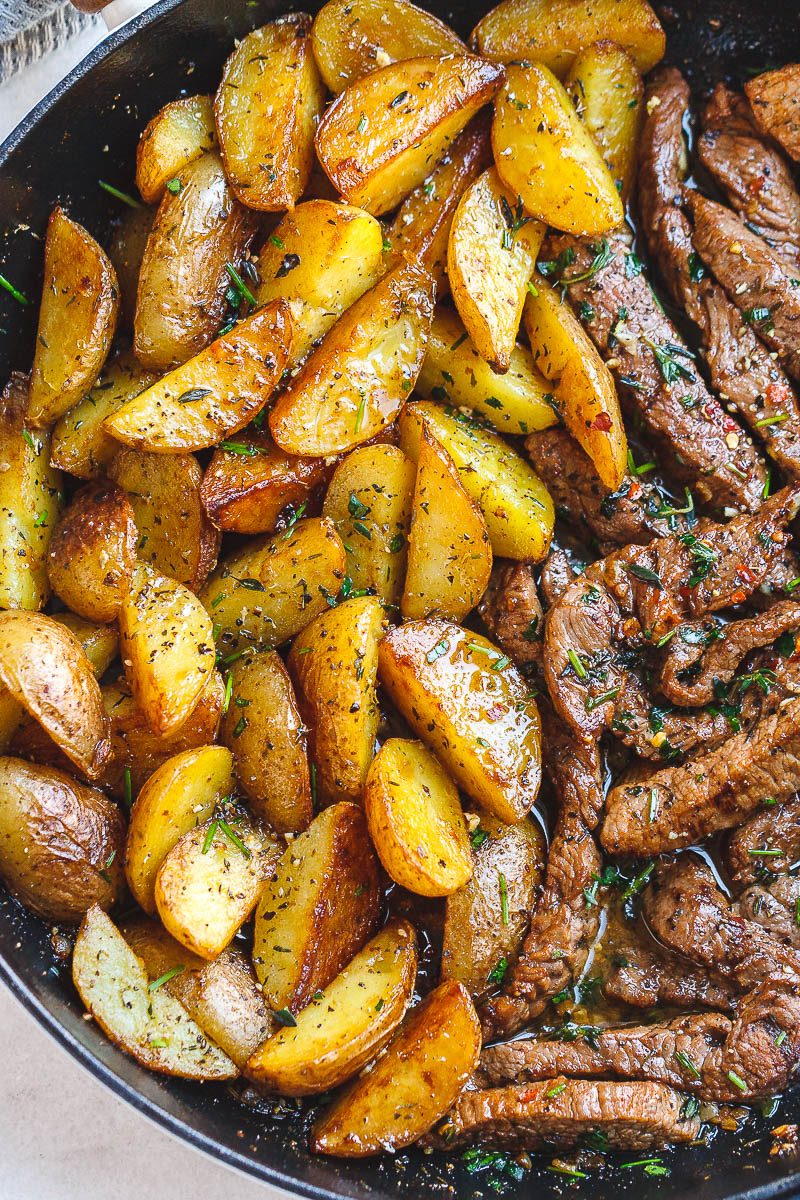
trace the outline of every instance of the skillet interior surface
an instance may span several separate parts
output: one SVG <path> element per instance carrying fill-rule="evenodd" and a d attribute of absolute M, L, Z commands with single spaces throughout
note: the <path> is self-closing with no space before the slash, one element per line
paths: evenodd
<path fill-rule="evenodd" d="M 59 200 L 103 242 L 119 212 L 115 201 L 98 187 L 98 178 L 131 191 L 137 134 L 161 105 L 181 94 L 212 91 L 235 38 L 291 7 L 278 0 L 162 0 L 155 7 L 110 38 L 40 105 L 0 149 L 0 271 L 37 301 L 41 285 L 42 236 L 50 209 Z M 414 1152 L 351 1164 L 311 1157 L 305 1149 L 308 1113 L 287 1102 L 254 1112 L 225 1088 L 192 1084 L 151 1074 L 114 1048 L 94 1024 L 85 1022 L 66 967 L 53 956 L 47 926 L 3 894 L 0 898 L 0 974 L 27 1008 L 72 1054 L 119 1095 L 181 1137 L 246 1172 L 306 1196 L 381 1200 L 448 1196 L 484 1200 L 499 1194 L 488 1173 L 470 1174 L 461 1162 Z M 768 1121 L 755 1117 L 738 1135 L 719 1133 L 707 1146 L 669 1151 L 660 1156 L 670 1175 L 650 1176 L 641 1167 L 621 1168 L 634 1155 L 596 1164 L 586 1179 L 573 1181 L 537 1165 L 518 1183 L 502 1180 L 501 1193 L 508 1196 L 590 1194 L 597 1200 L 615 1200 L 619 1197 L 720 1200 L 754 1200 L 800 1193 L 800 1160 L 769 1159 L 769 1129 L 780 1122 L 800 1121 L 800 1090 Z M 668 33 L 668 59 L 684 68 L 700 93 L 723 76 L 738 84 L 748 76 L 800 56 L 800 13 L 797 0 L 684 0 L 655 5 Z M 0 377 L 30 366 L 38 302 L 24 309 L 0 291 Z M 465 36 L 487 6 L 482 0 L 467 0 L 453 7 L 427 0 L 425 4 Z"/>

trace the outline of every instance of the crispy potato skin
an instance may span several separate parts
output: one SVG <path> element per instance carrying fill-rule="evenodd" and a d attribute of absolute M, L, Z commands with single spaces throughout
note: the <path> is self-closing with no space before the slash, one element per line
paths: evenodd
<path fill-rule="evenodd" d="M 227 60 L 214 104 L 217 132 L 228 179 L 239 200 L 250 208 L 266 211 L 280 211 L 294 206 L 307 187 L 314 158 L 314 132 L 324 104 L 325 93 L 310 46 L 311 17 L 303 13 L 294 13 L 279 18 L 245 36 Z"/>
<path fill-rule="evenodd" d="M 49 921 L 77 922 L 94 903 L 107 910 L 123 897 L 124 883 L 121 860 L 125 834 L 125 822 L 118 808 L 97 789 L 86 787 L 60 771 L 8 757 L 0 759 L 0 875 L 10 891 L 35 913 Z"/>
<path fill-rule="evenodd" d="M 161 199 L 167 184 L 173 180 L 184 167 L 215 146 L 216 140 L 212 98 L 206 94 L 179 98 L 167 104 L 150 120 L 139 139 L 136 158 L 136 184 L 146 204 L 157 204 Z"/>
<path fill-rule="evenodd" d="M 143 367 L 158 372 L 166 371 L 196 355 L 212 341 L 226 311 L 225 293 L 230 282 L 225 263 L 238 264 L 256 229 L 253 215 L 237 202 L 226 180 L 219 156 L 211 151 L 184 167 L 177 175 L 182 187 L 176 194 L 166 191 L 160 204 L 144 252 L 139 277 L 134 328 L 134 351 Z"/>
<path fill-rule="evenodd" d="M 49 548 L 48 571 L 53 592 L 74 612 L 86 619 L 101 622 L 113 621 L 129 588 L 135 564 L 139 536 L 132 507 L 125 493 L 118 487 L 89 484 L 76 494 L 56 525 Z"/>
<path fill-rule="evenodd" d="M 33 364 L 27 419 L 32 426 L 47 426 L 69 409 L 95 382 L 100 373 L 115 333 L 119 302 L 119 289 L 115 271 L 107 255 L 83 227 L 74 222 L 57 205 L 50 217 L 45 245 L 45 276 Z"/>
<path fill-rule="evenodd" d="M 599 41 L 578 54 L 573 62 L 566 80 L 566 86 L 579 115 L 598 146 L 624 201 L 629 197 L 634 182 L 638 142 L 644 115 L 644 88 L 641 76 L 632 58 L 624 49 L 610 41 Z"/>

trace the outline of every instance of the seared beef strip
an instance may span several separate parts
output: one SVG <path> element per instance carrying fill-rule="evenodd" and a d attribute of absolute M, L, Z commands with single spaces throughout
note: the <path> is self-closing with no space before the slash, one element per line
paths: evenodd
<path fill-rule="evenodd" d="M 664 1143 L 692 1141 L 700 1129 L 699 1117 L 684 1115 L 685 1096 L 667 1086 L 652 1083 L 592 1081 L 557 1078 L 538 1083 L 463 1093 L 429 1144 L 445 1151 L 475 1142 L 512 1151 L 580 1147 L 590 1133 L 603 1134 L 610 1148 L 644 1151 L 663 1147 Z"/>
<path fill-rule="evenodd" d="M 756 123 L 764 133 L 774 138 L 793 159 L 800 161 L 800 64 L 787 64 L 781 68 L 761 74 L 745 84 L 745 91 L 750 102 Z"/>
<path fill-rule="evenodd" d="M 661 307 L 623 237 L 612 234 L 607 265 L 597 267 L 598 251 L 569 234 L 549 236 L 545 250 L 548 258 L 574 254 L 570 268 L 561 275 L 572 303 L 593 313 L 585 327 L 614 372 L 620 396 L 630 412 L 641 417 L 644 432 L 669 465 L 677 482 L 690 487 L 701 502 L 720 511 L 732 507 L 753 512 L 759 507 L 766 478 L 764 465 L 750 440 L 707 389 L 680 334 Z"/>
<path fill-rule="evenodd" d="M 543 614 L 531 566 L 526 563 L 496 560 L 493 566 L 489 584 L 479 605 L 478 611 L 492 638 L 519 667 L 540 661 L 542 656 Z"/>
<path fill-rule="evenodd" d="M 553 537 L 548 555 L 542 566 L 539 583 L 539 593 L 546 609 L 552 607 L 565 591 L 571 582 L 586 570 L 586 562 L 581 551 L 559 534 Z"/>
<path fill-rule="evenodd" d="M 800 800 L 795 799 L 782 804 L 771 803 L 732 833 L 728 841 L 725 856 L 725 864 L 735 892 L 746 886 L 763 880 L 764 876 L 784 874 L 800 856 Z"/>
<path fill-rule="evenodd" d="M 739 411 L 746 423 L 766 442 L 769 452 L 791 477 L 800 477 L 800 413 L 789 379 L 723 291 L 706 274 L 692 244 L 692 227 L 682 208 L 687 161 L 683 124 L 689 105 L 689 88 L 679 71 L 670 67 L 654 72 L 647 87 L 647 114 L 640 139 L 639 197 L 643 226 L 651 253 L 661 269 L 676 305 L 683 306 L 700 331 L 714 388 Z"/>
<path fill-rule="evenodd" d="M 800 907 L 800 877 L 789 875 L 776 876 L 771 884 L 752 884 L 741 894 L 735 906 L 740 915 L 766 929 L 772 937 L 784 944 L 800 950 L 800 923 L 797 918 Z"/>
<path fill-rule="evenodd" d="M 604 995 L 638 1008 L 650 1009 L 662 1004 L 685 1009 L 700 1009 L 733 1010 L 737 1006 L 738 992 L 730 983 L 674 954 L 656 947 L 638 946 L 634 949 L 626 949 L 623 962 L 614 964 L 603 986 Z"/>

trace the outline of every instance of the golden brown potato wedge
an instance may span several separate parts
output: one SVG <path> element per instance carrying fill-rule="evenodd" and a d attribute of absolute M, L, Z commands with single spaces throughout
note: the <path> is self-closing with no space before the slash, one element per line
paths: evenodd
<path fill-rule="evenodd" d="M 420 442 L 408 552 L 408 563 L 400 608 L 404 620 L 414 620 L 434 613 L 460 621 L 476 606 L 487 587 L 492 568 L 492 551 L 486 524 L 480 509 L 465 490 L 458 471 L 443 445 L 423 426 Z"/>
<path fill-rule="evenodd" d="M 445 58 L 417 57 L 380 68 L 348 86 L 327 109 L 317 129 L 315 142 L 318 157 L 327 174 L 347 202 L 363 208 L 377 216 L 390 211 L 425 179 L 461 130 L 482 106 L 490 101 L 502 82 L 503 71 L 495 65 L 472 55 L 455 54 Z"/>
<path fill-rule="evenodd" d="M 193 455 L 180 453 L 161 455 L 121 447 L 108 468 L 108 475 L 128 496 L 139 534 L 138 557 L 161 573 L 197 591 L 215 565 L 221 541 L 220 535 L 207 518 L 201 500 L 202 469 Z"/>
<path fill-rule="evenodd" d="M 363 1157 L 408 1146 L 425 1133 L 448 1111 L 476 1066 L 481 1048 L 480 1022 L 467 992 L 457 981 L 449 981 L 436 988 L 408 1017 L 378 1062 L 348 1086 L 312 1127 L 311 1150 L 339 1157 Z"/>
<path fill-rule="evenodd" d="M 573 62 L 566 80 L 566 87 L 578 113 L 599 149 L 624 201 L 629 197 L 635 176 L 637 147 L 644 113 L 643 106 L 644 89 L 641 75 L 630 55 L 618 45 L 604 40 L 594 44 L 578 54 Z"/>
<path fill-rule="evenodd" d="M 613 377 L 568 304 L 562 301 L 555 289 L 537 276 L 535 286 L 536 295 L 529 294 L 525 309 L 525 323 L 536 366 L 554 386 L 554 404 L 567 429 L 590 457 L 602 482 L 612 491 L 619 487 L 627 468 L 627 442 Z M 569 284 L 569 273 L 562 276 L 562 284 Z"/>
<path fill-rule="evenodd" d="M 281 298 L 289 302 L 293 325 L 292 361 L 297 364 L 306 358 L 314 342 L 326 334 L 344 312 L 379 281 L 385 270 L 382 228 L 376 219 L 360 209 L 323 199 L 303 202 L 284 217 L 267 240 L 259 255 L 258 266 L 260 281 L 254 295 L 260 305 Z"/>
<path fill-rule="evenodd" d="M 107 255 L 83 227 L 73 222 L 58 205 L 50 216 L 45 246 L 44 283 L 31 379 L 27 420 L 33 427 L 50 425 L 82 397 L 97 380 L 109 350 L 116 328 L 119 298 L 119 289 L 115 271 Z"/>
<path fill-rule="evenodd" d="M 385 870 L 396 883 L 419 895 L 446 896 L 461 889 L 470 878 L 473 868 L 469 837 L 457 789 L 436 758 L 419 742 L 390 737 L 383 745 L 371 765 L 364 792 L 364 805 L 371 838 Z"/>
<path fill-rule="evenodd" d="M 502 433 L 523 434 L 552 426 L 558 421 L 552 402 L 551 385 L 536 367 L 528 348 L 517 343 L 511 350 L 508 371 L 501 375 L 495 373 L 474 347 L 456 313 L 448 308 L 437 306 L 431 327 L 425 359 L 415 389 L 418 394 L 455 408 L 465 407 L 477 411 Z"/>
<path fill-rule="evenodd" d="M 274 647 L 283 644 L 328 607 L 339 591 L 346 569 L 346 551 L 331 521 L 316 518 L 294 522 L 286 531 L 268 539 L 261 539 L 221 563 L 204 588 L 201 597 L 214 622 L 221 648 L 227 653 L 251 646 Z"/>
<path fill-rule="evenodd" d="M 120 607 L 119 622 L 123 663 L 136 700 L 154 732 L 162 737 L 175 732 L 192 712 L 206 686 L 214 667 L 215 656 L 211 620 L 199 600 L 184 586 L 139 562 L 133 573 L 130 591 Z"/>
<path fill-rule="evenodd" d="M 665 35 L 657 17 L 647 0 L 504 0 L 480 20 L 472 36 L 482 54 L 497 61 L 531 60 L 542 63 L 559 76 L 565 73 L 578 53 L 599 40 L 607 38 L 627 50 L 643 74 L 653 68 L 665 54 Z"/>
<path fill-rule="evenodd" d="M 216 127 L 227 176 L 238 199 L 250 208 L 266 211 L 277 211 L 293 207 L 307 187 L 314 158 L 314 132 L 324 104 L 325 94 L 310 43 L 311 17 L 304 13 L 293 13 L 275 20 L 245 36 L 226 62 L 214 105 Z"/>
<path fill-rule="evenodd" d="M 240 659 L 231 666 L 232 681 L 227 712 L 223 720 L 220 737 L 233 753 L 237 779 L 248 800 L 250 810 L 265 821 L 278 833 L 294 833 L 306 828 L 313 816 L 306 731 L 298 709 L 291 681 L 281 658 L 275 652 L 263 651 Z"/>
<path fill-rule="evenodd" d="M 123 896 L 124 882 L 121 859 L 124 845 L 124 821 L 119 809 L 98 790 L 84 786 L 62 772 L 10 757 L 0 758 L 0 876 L 8 889 L 30 909 L 51 922 L 77 922 L 93 904 L 109 909 Z"/>
<path fill-rule="evenodd" d="M 590 134 L 581 122 L 564 88 L 545 66 L 509 66 L 505 83 L 497 98 L 492 131 L 492 143 L 498 174 L 508 190 L 519 198 L 527 213 L 556 228 L 583 235 L 607 232 L 622 223 L 624 212 L 621 198 L 610 173 Z"/>
<path fill-rule="evenodd" d="M 454 31 L 430 13 L 405 0 L 329 0 L 315 17 L 311 35 L 314 53 L 321 75 L 328 89 L 336 95 L 346 87 L 378 68 L 419 56 L 441 56 L 466 54 L 466 48 Z"/>
<path fill-rule="evenodd" d="M 257 910 L 254 927 L 253 962 L 268 1005 L 273 1011 L 299 1013 L 310 1001 L 316 991 L 326 987 L 358 952 L 379 924 L 381 903 L 377 863 L 362 809 L 350 803 L 338 803 L 321 812 L 305 831 L 292 840 L 279 862 L 273 877 L 264 888 Z"/>
<path fill-rule="evenodd" d="M 125 856 L 125 870 L 131 893 L 146 913 L 155 914 L 155 882 L 160 866 L 169 852 L 186 833 L 210 819 L 216 807 L 231 794 L 233 786 L 233 762 L 231 752 L 224 747 L 209 745 L 180 753 L 169 759 L 152 774 L 137 796 L 131 812 Z"/>
<path fill-rule="evenodd" d="M 182 169 L 206 152 L 214 148 L 216 139 L 212 98 L 206 94 L 180 98 L 165 105 L 149 122 L 139 139 L 136 158 L 136 184 L 146 204 L 158 204 L 167 188 L 172 194 L 179 192 L 182 185 L 178 175 Z"/>
<path fill-rule="evenodd" d="M 19 729 L 27 720 L 24 708 L 15 699 L 12 694 L 0 686 L 0 754 L 7 753 Z"/>
<path fill-rule="evenodd" d="M 388 234 L 392 255 L 390 263 L 405 258 L 416 263 L 435 279 L 437 299 L 446 294 L 449 286 L 447 278 L 447 245 L 454 214 L 464 192 L 491 160 L 490 125 L 487 112 L 475 118 L 454 141 L 423 183 L 412 191 L 397 211 Z"/>
<path fill-rule="evenodd" d="M 112 485 L 89 484 L 76 493 L 55 527 L 49 547 L 48 572 L 53 591 L 72 611 L 89 620 L 101 622 L 113 622 L 128 591 L 134 568 L 139 537 L 132 507 L 124 491 Z"/>
<path fill-rule="evenodd" d="M 526 932 L 546 857 L 546 844 L 541 828 L 529 818 L 516 825 L 507 825 L 486 814 L 481 814 L 479 825 L 472 832 L 471 839 L 476 846 L 473 876 L 461 889 L 447 897 L 442 954 L 442 977 L 458 979 L 476 1000 L 501 982 L 510 963 L 515 962 Z"/>
<path fill-rule="evenodd" d="M 288 362 L 291 349 L 291 318 L 287 303 L 277 300 L 254 313 L 197 355 L 127 402 L 105 422 L 105 427 L 117 439 L 137 449 L 165 453 L 203 449 L 244 427 L 264 406 L 281 377 Z"/>
<path fill-rule="evenodd" d="M 257 904 L 265 881 L 281 850 L 274 838 L 237 810 L 221 809 L 215 817 L 185 833 L 166 855 L 157 873 L 155 885 L 155 902 L 161 920 L 170 934 L 202 958 L 214 959 L 225 949 Z"/>
<path fill-rule="evenodd" d="M 120 302 L 118 327 L 129 333 L 133 332 L 135 317 L 139 275 L 144 254 L 155 216 L 155 210 L 144 205 L 134 209 L 126 208 L 114 230 L 108 246 L 108 255 L 116 272 L 120 291 Z"/>
<path fill-rule="evenodd" d="M 276 402 L 269 416 L 269 427 L 276 443 L 290 454 L 327 455 L 345 451 L 369 440 L 387 426 L 396 416 L 413 387 L 422 364 L 433 310 L 434 280 L 409 263 L 401 264 L 362 297 L 341 317 Z"/>
<path fill-rule="evenodd" d="M 59 749 L 90 779 L 98 779 L 102 774 L 111 752 L 106 718 L 99 687 L 90 664 L 79 642 L 65 626 L 42 614 L 16 610 L 0 612 L 0 681 L 8 691 L 42 727 Z"/>
<path fill-rule="evenodd" d="M 275 446 L 269 434 L 244 431 L 233 440 L 227 440 L 225 448 L 216 449 L 204 475 L 201 491 L 203 506 L 213 524 L 221 530 L 245 534 L 269 533 L 274 532 L 284 511 L 296 512 L 307 503 L 317 489 L 330 475 L 333 466 L 326 459 L 292 456 Z"/>
<path fill-rule="evenodd" d="M 28 383 L 22 375 L 13 374 L 0 399 L 0 577 L 0 608 L 37 610 L 43 607 L 50 595 L 47 560 L 50 538 L 60 510 L 60 474 L 50 466 L 50 436 L 48 432 L 28 430 L 25 426 L 25 411 L 28 399 Z"/>
<path fill-rule="evenodd" d="M 323 613 L 301 631 L 294 641 L 286 663 L 296 687 L 298 703 L 309 730 L 315 772 L 317 797 L 324 805 L 343 800 L 357 800 L 361 795 L 374 752 L 380 714 L 376 690 L 378 642 L 386 626 L 383 605 L 377 597 L 368 596 L 349 599 Z"/>
<path fill-rule="evenodd" d="M 134 350 L 143 367 L 155 371 L 166 371 L 200 353 L 215 338 L 226 310 L 226 292 L 231 282 L 226 264 L 238 266 L 255 230 L 255 216 L 237 202 L 227 182 L 219 155 L 209 151 L 182 169 L 176 177 L 182 186 L 177 191 L 164 194 L 148 238 L 140 270 L 134 328 Z"/>
<path fill-rule="evenodd" d="M 503 821 L 513 825 L 529 812 L 538 791 L 541 774 L 541 741 L 538 709 L 528 685 L 510 660 L 488 640 L 447 621 L 427 619 L 389 630 L 378 649 L 380 680 L 409 724 L 440 758 L 458 785 L 476 802 Z"/>
<path fill-rule="evenodd" d="M 224 1052 L 208 1040 L 180 1003 L 163 987 L 152 988 L 141 960 L 128 945 L 117 928 L 99 907 L 93 905 L 84 918 L 74 948 L 72 967 L 73 981 L 86 1008 L 112 1041 L 149 1069 L 166 1074 L 201 1080 L 225 1080 L 236 1077 L 237 1068 Z"/>
<path fill-rule="evenodd" d="M 413 499 L 415 472 L 414 465 L 398 448 L 390 445 L 359 447 L 342 460 L 334 472 L 326 494 L 323 511 L 335 524 L 347 552 L 347 575 L 355 591 L 370 590 L 387 604 L 398 604 L 402 592 L 407 556 L 407 546 Z"/>
<path fill-rule="evenodd" d="M 407 921 L 393 921 L 380 931 L 322 991 L 316 993 L 290 1026 L 283 1027 L 261 1045 L 246 1064 L 244 1073 L 271 1091 L 290 1096 L 310 1095 L 331 1089 L 353 1076 L 384 1047 L 401 1021 L 412 997 L 417 968 L 416 933 Z"/>
<path fill-rule="evenodd" d="M 490 430 L 458 412 L 446 410 L 439 404 L 423 401 L 408 406 L 400 416 L 401 446 L 409 457 L 417 462 L 423 425 L 441 442 L 457 467 L 463 487 L 480 508 L 488 529 L 493 551 L 496 556 L 525 561 L 539 561 L 547 555 L 555 517 L 551 496 L 531 467 L 505 442 Z"/>
<path fill-rule="evenodd" d="M 53 620 L 67 628 L 80 643 L 96 677 L 100 679 L 117 656 L 119 645 L 118 631 L 115 626 L 87 620 L 71 612 L 63 611 L 53 615 Z"/>
<path fill-rule="evenodd" d="M 530 280 L 544 235 L 544 225 L 525 214 L 520 199 L 503 186 L 495 168 L 489 168 L 464 193 L 454 216 L 448 243 L 448 275 L 455 305 L 476 350 L 497 372 L 506 372 L 509 368 Z"/>
<path fill-rule="evenodd" d="M 96 386 L 73 407 L 58 420 L 52 431 L 51 452 L 51 465 L 84 479 L 92 479 L 104 475 L 108 466 L 120 448 L 119 442 L 106 430 L 104 422 L 126 402 L 150 386 L 157 376 L 141 367 L 132 352 L 123 352 L 107 364 Z"/>

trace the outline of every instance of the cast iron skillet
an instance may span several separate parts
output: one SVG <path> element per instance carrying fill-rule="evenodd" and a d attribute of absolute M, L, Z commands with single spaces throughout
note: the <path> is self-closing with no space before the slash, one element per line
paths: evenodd
<path fill-rule="evenodd" d="M 116 203 L 96 185 L 100 178 L 132 192 L 134 153 L 139 131 L 161 105 L 181 94 L 213 90 L 234 39 L 291 7 L 288 0 L 162 0 L 98 48 L 44 100 L 0 148 L 0 270 L 34 301 L 26 310 L 0 290 L 0 384 L 12 368 L 30 368 L 42 269 L 42 235 L 50 209 L 59 200 L 102 241 L 119 211 Z M 191 1144 L 250 1174 L 304 1196 L 369 1200 L 496 1197 L 488 1176 L 468 1173 L 461 1162 L 414 1152 L 356 1163 L 310 1157 L 305 1148 L 308 1115 L 287 1102 L 255 1112 L 223 1086 L 202 1086 L 151 1074 L 116 1049 L 93 1023 L 85 1022 L 66 967 L 53 956 L 47 927 L 4 894 L 0 898 L 0 976 L 34 1016 L 79 1061 L 122 1098 Z M 622 1169 L 619 1163 L 640 1157 L 634 1154 L 592 1169 L 588 1179 L 574 1183 L 537 1165 L 520 1185 L 509 1184 L 503 1194 L 548 1197 L 580 1192 L 599 1200 L 660 1197 L 677 1200 L 761 1200 L 800 1192 L 800 1160 L 768 1159 L 769 1128 L 782 1121 L 800 1121 L 800 1089 L 770 1121 L 751 1120 L 741 1135 L 720 1134 L 707 1146 L 664 1153 L 669 1177 L 649 1177 L 641 1167 Z M 745 76 L 800 56 L 798 0 L 675 0 L 658 8 L 669 35 L 668 59 L 686 68 L 700 91 L 724 76 L 739 84 Z M 466 35 L 488 5 L 488 0 L 462 0 L 454 5 L 427 0 L 427 6 Z"/>

